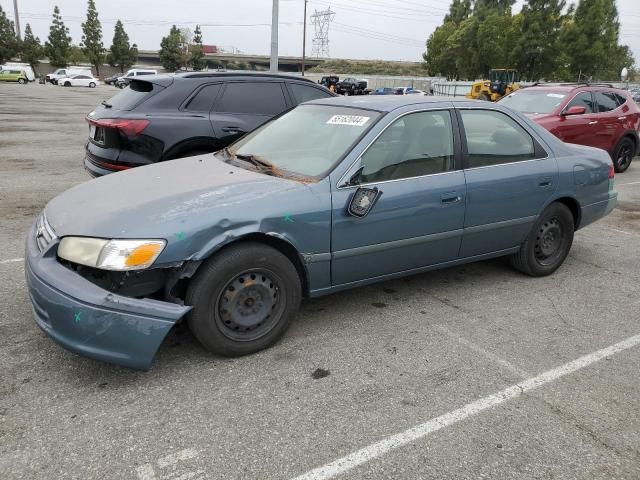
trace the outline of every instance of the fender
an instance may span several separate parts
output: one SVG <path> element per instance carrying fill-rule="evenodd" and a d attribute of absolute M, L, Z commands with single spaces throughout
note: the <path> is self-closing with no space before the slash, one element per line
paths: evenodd
<path fill-rule="evenodd" d="M 211 151 L 212 152 L 222 148 L 222 144 L 216 139 L 212 137 L 193 137 L 179 142 L 168 149 L 162 156 L 160 160 L 161 161 L 169 160 L 179 158 L 184 154 L 190 151 L 199 150 Z"/>

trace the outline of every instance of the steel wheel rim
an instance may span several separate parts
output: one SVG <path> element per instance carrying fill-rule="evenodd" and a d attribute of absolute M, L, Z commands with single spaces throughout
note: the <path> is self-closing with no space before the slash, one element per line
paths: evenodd
<path fill-rule="evenodd" d="M 552 265 L 561 256 L 564 237 L 563 229 L 558 219 L 555 217 L 548 220 L 538 228 L 534 249 L 535 258 L 538 263 L 544 266 Z"/>
<path fill-rule="evenodd" d="M 262 269 L 252 269 L 240 273 L 227 282 L 220 294 L 215 305 L 215 319 L 221 333 L 227 338 L 237 341 L 250 341 L 258 339 L 266 335 L 276 326 L 284 308 L 285 300 L 279 277 L 270 271 Z"/>
<path fill-rule="evenodd" d="M 622 145 L 618 154 L 618 164 L 619 168 L 624 168 L 630 163 L 632 155 L 631 154 L 631 146 L 627 143 Z"/>

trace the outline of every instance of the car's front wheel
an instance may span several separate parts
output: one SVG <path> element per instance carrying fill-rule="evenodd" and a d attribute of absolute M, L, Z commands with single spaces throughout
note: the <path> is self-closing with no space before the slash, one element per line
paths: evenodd
<path fill-rule="evenodd" d="M 71 87 L 71 83 L 69 82 L 65 82 L 64 85 L 66 87 Z"/>
<path fill-rule="evenodd" d="M 633 158 L 636 149 L 635 144 L 632 139 L 628 137 L 624 137 L 618 144 L 614 152 L 613 158 L 614 168 L 616 173 L 621 173 L 627 170 Z"/>
<path fill-rule="evenodd" d="M 95 88 L 96 86 L 97 85 L 93 82 L 90 82 L 89 85 L 90 88 Z"/>
<path fill-rule="evenodd" d="M 227 247 L 202 265 L 187 290 L 186 304 L 194 306 L 188 317 L 189 327 L 195 336 L 206 349 L 217 354 L 227 356 L 239 356 L 249 354 L 271 346 L 285 333 L 292 317 L 298 309 L 301 298 L 301 284 L 296 268 L 288 258 L 278 251 L 264 244 L 248 242 Z"/>
<path fill-rule="evenodd" d="M 555 202 L 548 206 L 542 213 L 537 220 L 524 243 L 518 252 L 510 257 L 512 266 L 523 273 L 537 277 L 549 275 L 559 268 L 566 258 L 572 245 L 575 227 L 572 213 L 567 206 L 559 202 Z"/>

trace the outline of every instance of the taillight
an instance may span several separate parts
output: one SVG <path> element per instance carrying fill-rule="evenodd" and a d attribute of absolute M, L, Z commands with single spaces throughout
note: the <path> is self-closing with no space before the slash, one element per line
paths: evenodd
<path fill-rule="evenodd" d="M 614 179 L 615 175 L 615 170 L 613 165 L 611 164 L 609 165 L 608 174 L 608 179 Z"/>
<path fill-rule="evenodd" d="M 98 120 L 88 119 L 87 121 L 91 124 L 104 128 L 116 129 L 128 136 L 135 136 L 140 135 L 149 124 L 149 120 L 143 119 L 96 119 Z"/>

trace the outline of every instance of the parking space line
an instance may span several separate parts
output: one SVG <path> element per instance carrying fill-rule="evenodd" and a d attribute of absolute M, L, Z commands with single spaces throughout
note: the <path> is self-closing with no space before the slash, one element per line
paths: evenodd
<path fill-rule="evenodd" d="M 294 480 L 327 480 L 375 459 L 391 451 L 423 438 L 439 430 L 455 424 L 470 417 L 520 396 L 529 391 L 540 387 L 586 367 L 613 355 L 636 346 L 640 344 L 640 333 L 613 345 L 586 355 L 536 376 L 510 386 L 496 393 L 470 403 L 460 408 L 437 417 L 397 434 L 388 437 L 327 464 L 316 468 L 295 478 Z"/>
<path fill-rule="evenodd" d="M 500 365 L 517 377 L 524 379 L 528 378 L 532 375 L 524 370 L 519 368 L 506 360 L 472 342 L 448 329 L 447 327 L 439 323 L 435 328 L 457 342 L 482 355 L 488 359 Z"/>
<path fill-rule="evenodd" d="M 633 233 L 617 229 L 613 228 L 608 228 L 608 230 L 615 232 L 624 234 L 629 235 L 633 235 Z"/>
<path fill-rule="evenodd" d="M 636 181 L 634 182 L 624 183 L 620 184 L 616 184 L 615 187 L 622 186 L 633 185 L 640 184 L 640 181 Z"/>
<path fill-rule="evenodd" d="M 14 259 L 9 259 L 0 261 L 0 264 L 6 264 L 22 262 L 24 261 L 24 258 L 12 258 Z"/>

